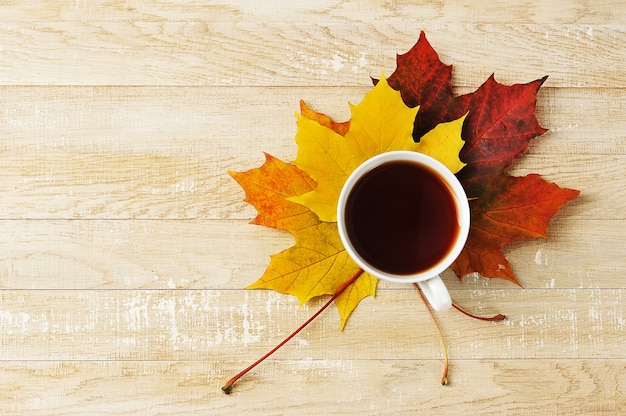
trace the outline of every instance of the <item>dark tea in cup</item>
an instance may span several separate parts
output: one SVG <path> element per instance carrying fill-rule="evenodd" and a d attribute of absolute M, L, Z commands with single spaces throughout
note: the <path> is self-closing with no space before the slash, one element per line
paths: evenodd
<path fill-rule="evenodd" d="M 444 258 L 454 246 L 459 234 L 459 223 L 455 198 L 450 188 L 437 172 L 427 166 L 410 161 L 400 160 L 387 162 L 377 166 L 362 176 L 352 188 L 345 205 L 345 224 L 347 235 L 356 251 L 364 261 L 380 271 L 397 275 L 409 275 L 423 272 L 430 269 Z"/>

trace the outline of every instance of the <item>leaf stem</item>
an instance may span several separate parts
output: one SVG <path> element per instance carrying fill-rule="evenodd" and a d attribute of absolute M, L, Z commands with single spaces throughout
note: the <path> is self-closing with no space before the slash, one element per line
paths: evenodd
<path fill-rule="evenodd" d="M 442 375 L 441 384 L 446 386 L 448 383 L 449 360 L 447 348 L 445 340 L 440 326 L 427 300 L 419 287 L 418 283 L 413 283 L 414 286 L 419 294 L 429 313 L 431 318 L 435 325 L 439 335 L 443 350 L 445 361 L 444 370 Z"/>
<path fill-rule="evenodd" d="M 315 319 L 349 286 L 356 281 L 357 278 L 364 272 L 360 268 L 351 278 L 342 285 L 322 307 L 293 332 L 276 346 L 252 364 L 230 379 L 222 388 L 223 392 L 226 394 L 230 394 L 234 384 L 237 380 L 246 374 L 274 353 L 294 337 Z"/>
<path fill-rule="evenodd" d="M 451 305 L 458 311 L 471 318 L 479 320 L 484 321 L 496 322 L 504 320 L 507 316 L 500 314 L 490 317 L 483 317 L 475 315 L 464 310 L 454 303 Z"/>

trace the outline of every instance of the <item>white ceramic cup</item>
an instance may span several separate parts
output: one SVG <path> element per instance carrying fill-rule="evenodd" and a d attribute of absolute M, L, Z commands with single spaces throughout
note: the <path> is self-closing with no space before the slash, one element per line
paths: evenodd
<path fill-rule="evenodd" d="M 448 290 L 439 275 L 451 265 L 462 251 L 468 236 L 470 227 L 470 208 L 464 189 L 456 177 L 445 165 L 433 158 L 422 153 L 411 151 L 390 151 L 373 157 L 365 161 L 352 172 L 344 184 L 338 200 L 337 215 L 337 221 L 340 237 L 349 255 L 363 270 L 379 278 L 387 281 L 405 283 L 417 283 L 435 311 L 442 311 L 451 307 L 452 303 Z M 399 161 L 409 162 L 424 166 L 434 173 L 446 184 L 455 203 L 458 223 L 458 233 L 449 250 L 440 260 L 426 269 L 417 273 L 404 275 L 392 274 L 378 269 L 370 264 L 361 257 L 350 240 L 346 225 L 346 204 L 354 187 L 364 175 L 380 165 Z"/>

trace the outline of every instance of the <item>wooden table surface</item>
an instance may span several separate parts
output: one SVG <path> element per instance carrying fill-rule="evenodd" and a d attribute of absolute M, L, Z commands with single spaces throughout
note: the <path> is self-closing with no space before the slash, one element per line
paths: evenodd
<path fill-rule="evenodd" d="M 583 0 L 350 1 L 344 0 L 268 1 L 50 1 L 3 1 L 0 10 L 0 414 L 15 415 L 241 415 L 368 415 L 391 414 L 493 415 L 610 415 L 626 413 L 626 236 L 626 132 L 626 3 L 620 0 L 591 2 Z M 226 380 L 267 351 L 313 313 L 325 299 L 301 307 L 295 298 L 270 291 L 243 289 L 262 275 L 271 255 L 293 244 L 290 235 L 248 223 L 256 214 L 226 170 L 246 170 L 263 164 L 263 150 L 287 161 L 295 159 L 295 116 L 300 99 L 341 121 L 349 116 L 348 102 L 358 103 L 371 87 L 370 77 L 394 72 L 396 55 L 413 46 L 422 29 L 444 62 L 454 65 L 455 93 L 474 91 L 493 72 L 502 84 L 523 83 L 550 75 L 538 95 L 537 117 L 549 132 L 535 140 L 510 173 L 518 175 L 534 172 L 562 186 L 581 190 L 581 196 L 561 209 L 549 225 L 550 240 L 525 241 L 507 247 L 506 254 L 524 289 L 503 281 L 471 276 L 460 283 L 451 273 L 443 274 L 456 303 L 482 315 L 505 313 L 509 319 L 498 324 L 474 321 L 453 310 L 436 314 L 448 343 L 451 362 L 449 386 L 440 386 L 443 357 L 438 335 L 418 295 L 408 286 L 380 283 L 377 297 L 364 300 L 342 333 L 333 307 L 237 384 L 230 397 L 219 390 Z"/>

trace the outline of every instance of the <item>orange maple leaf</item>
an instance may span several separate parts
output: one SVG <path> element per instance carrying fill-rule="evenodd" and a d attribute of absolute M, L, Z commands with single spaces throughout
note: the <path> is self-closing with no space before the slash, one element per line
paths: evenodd
<path fill-rule="evenodd" d="M 344 136 L 349 131 L 350 125 L 350 121 L 341 122 L 337 122 L 333 120 L 328 116 L 322 113 L 319 113 L 309 108 L 303 100 L 300 100 L 300 107 L 301 115 L 306 118 L 310 120 L 315 121 L 322 126 L 326 127 L 330 129 L 339 135 Z"/>
<path fill-rule="evenodd" d="M 273 289 L 281 293 L 296 295 L 302 304 L 316 296 L 334 294 L 348 277 L 354 274 L 359 268 L 347 255 L 341 243 L 334 223 L 324 223 L 308 208 L 290 201 L 286 198 L 300 195 L 309 192 L 315 188 L 315 182 L 304 172 L 291 163 L 284 162 L 266 153 L 266 161 L 261 167 L 244 172 L 228 172 L 246 191 L 246 201 L 256 208 L 257 216 L 251 223 L 288 231 L 295 237 L 296 242 L 294 246 L 271 257 L 270 264 L 261 278 L 248 287 Z M 342 330 L 351 313 L 363 298 L 375 295 L 377 279 L 364 272 L 359 279 L 342 292 L 335 301 L 340 314 Z"/>
<path fill-rule="evenodd" d="M 257 209 L 257 217 L 250 223 L 288 231 L 294 234 L 299 230 L 314 226 L 320 222 L 317 216 L 308 208 L 288 200 L 287 198 L 307 193 L 314 189 L 316 184 L 306 173 L 292 164 L 286 163 L 270 155 L 265 153 L 266 161 L 261 167 L 244 172 L 229 171 L 230 175 L 235 179 L 246 192 L 246 197 L 244 201 L 249 203 Z"/>

